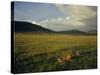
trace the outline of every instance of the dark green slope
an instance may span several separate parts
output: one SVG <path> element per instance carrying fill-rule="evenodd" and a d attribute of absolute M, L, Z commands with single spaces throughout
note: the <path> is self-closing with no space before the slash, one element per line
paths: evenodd
<path fill-rule="evenodd" d="M 14 27 L 14 31 L 17 32 L 53 32 L 53 31 L 42 27 L 38 25 L 27 22 L 17 21 L 12 21 L 11 23 Z"/>

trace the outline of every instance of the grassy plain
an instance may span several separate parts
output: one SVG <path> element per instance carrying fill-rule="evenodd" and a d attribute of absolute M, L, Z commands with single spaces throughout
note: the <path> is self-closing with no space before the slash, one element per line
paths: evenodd
<path fill-rule="evenodd" d="M 92 69 L 97 68 L 97 37 L 95 36 L 77 35 L 73 35 L 57 34 L 37 34 L 27 33 L 29 34 L 21 33 L 14 33 L 14 38 L 15 42 L 14 47 L 14 56 L 15 66 L 14 64 L 15 69 L 15 73 L 32 72 L 37 72 L 54 71 L 71 70 L 89 69 Z"/>

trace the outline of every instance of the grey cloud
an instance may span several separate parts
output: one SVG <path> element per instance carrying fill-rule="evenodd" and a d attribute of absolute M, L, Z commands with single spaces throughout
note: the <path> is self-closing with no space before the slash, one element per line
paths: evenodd
<path fill-rule="evenodd" d="M 75 5 L 55 5 L 59 11 L 60 12 L 61 12 L 67 15 L 69 12 L 70 14 L 68 16 L 72 18 L 69 20 L 65 20 L 65 19 L 59 22 L 60 21 L 56 21 L 52 23 L 53 22 L 48 22 L 45 26 L 54 30 L 59 31 L 63 30 L 78 29 L 84 31 L 89 31 L 90 30 L 97 29 L 97 7 L 95 6 L 85 6 L 77 5 L 79 6 Z"/>

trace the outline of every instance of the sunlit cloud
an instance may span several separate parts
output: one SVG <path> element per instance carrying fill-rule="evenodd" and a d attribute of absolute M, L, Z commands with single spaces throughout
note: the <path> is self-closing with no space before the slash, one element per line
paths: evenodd
<path fill-rule="evenodd" d="M 71 5 L 55 5 L 57 9 L 61 12 L 66 15 L 69 13 L 69 15 L 67 18 L 66 16 L 64 20 L 62 20 L 62 21 L 61 23 L 60 21 L 61 27 L 63 23 L 64 25 L 65 23 L 66 29 L 68 25 L 70 25 L 75 28 L 82 30 L 94 29 L 93 28 L 91 27 L 91 23 L 93 25 L 94 23 L 94 28 L 95 30 L 96 28 L 96 18 L 97 14 L 96 7 L 92 6 L 85 6 Z M 94 21 L 92 20 L 90 19 L 94 19 Z"/>
<path fill-rule="evenodd" d="M 61 18 L 57 18 L 58 21 L 64 20 Z"/>
<path fill-rule="evenodd" d="M 67 28 L 72 29 L 78 29 L 82 30 L 82 27 L 84 31 L 84 28 L 87 27 L 88 27 L 88 29 L 85 29 L 86 30 L 88 30 L 90 28 L 92 27 L 89 27 L 88 26 L 90 26 L 89 23 L 92 23 L 91 18 L 94 18 L 96 15 L 96 11 L 92 10 L 89 6 L 84 6 L 70 5 L 56 5 L 57 9 L 61 12 L 65 14 L 70 13 L 70 15 L 68 16 L 55 18 L 54 20 L 54 18 L 45 23 L 45 27 L 47 24 L 47 28 L 49 25 L 49 28 L 52 27 L 51 29 L 57 30 L 61 29 L 59 30 L 69 29 Z M 87 20 L 87 18 L 89 22 L 84 21 Z M 95 22 L 96 24 L 96 21 Z"/>
<path fill-rule="evenodd" d="M 96 17 L 96 11 L 95 11 L 91 9 L 93 7 L 90 8 L 89 6 L 85 6 L 71 5 L 56 5 L 56 6 L 61 12 L 65 14 L 70 13 L 70 17 L 72 18 L 72 23 L 74 19 L 74 23 L 72 24 L 76 25 L 74 24 L 79 25 L 79 24 L 82 25 L 83 23 L 80 22 L 84 22 L 82 20 L 87 19 L 91 18 L 89 19 L 94 18 L 95 15 Z M 66 17 L 66 19 L 70 19 L 68 18 Z M 85 25 L 85 21 L 84 24 Z"/>
<path fill-rule="evenodd" d="M 65 17 L 65 19 L 69 20 L 70 19 L 72 18 L 70 17 Z"/>
<path fill-rule="evenodd" d="M 32 21 L 33 24 L 36 24 L 36 21 Z"/>

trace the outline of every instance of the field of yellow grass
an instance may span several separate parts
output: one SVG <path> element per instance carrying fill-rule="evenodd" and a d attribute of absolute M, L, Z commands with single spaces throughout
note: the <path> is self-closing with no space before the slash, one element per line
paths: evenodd
<path fill-rule="evenodd" d="M 15 42 L 14 46 L 14 50 L 15 66 L 15 73 L 30 72 L 37 72 L 54 71 L 71 70 L 88 69 L 92 69 L 97 68 L 97 37 L 95 36 L 76 35 L 72 35 L 58 34 L 32 34 L 18 33 L 14 33 L 14 42 Z"/>

